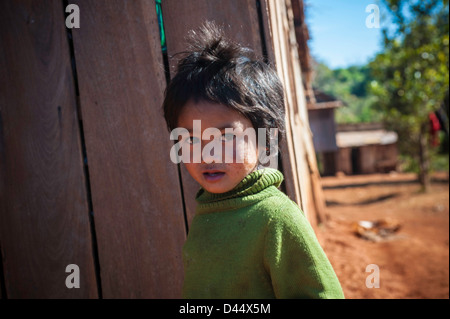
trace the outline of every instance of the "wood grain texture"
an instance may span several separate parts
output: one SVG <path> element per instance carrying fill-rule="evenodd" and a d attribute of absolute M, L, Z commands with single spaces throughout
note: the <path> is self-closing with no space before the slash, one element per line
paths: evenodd
<path fill-rule="evenodd" d="M 281 24 L 283 20 L 283 16 L 279 14 L 272 0 L 261 0 L 262 19 L 264 28 L 265 37 L 268 60 L 276 70 L 283 84 L 286 93 L 286 84 L 283 66 L 285 62 L 282 54 L 281 46 L 284 40 L 283 33 L 283 25 Z M 301 205 L 300 193 L 297 172 L 295 164 L 295 157 L 292 142 L 290 121 L 287 119 L 289 112 L 287 105 L 288 96 L 285 94 L 286 136 L 280 143 L 280 149 L 281 169 L 284 175 L 283 190 L 288 196 L 292 200 Z"/>
<path fill-rule="evenodd" d="M 287 51 L 286 22 L 285 5 L 284 1 L 270 0 L 265 0 L 269 14 L 270 27 L 271 33 L 271 39 L 272 45 L 268 47 L 273 49 L 273 55 L 276 62 L 276 66 L 277 72 L 283 84 L 285 93 L 286 130 L 286 138 L 281 144 L 281 155 L 287 195 L 303 209 L 303 206 L 299 182 L 299 178 L 295 154 L 295 150 L 292 132 L 292 126 L 290 114 L 291 112 L 291 107 L 293 103 L 291 85 L 289 75 L 288 55 Z"/>
<path fill-rule="evenodd" d="M 252 49 L 258 54 L 262 55 L 262 48 L 258 18 L 258 13 L 255 0 L 198 0 L 194 1 L 190 0 L 163 0 L 162 6 L 167 42 L 167 48 L 169 56 L 186 49 L 185 37 L 188 31 L 200 27 L 206 20 L 214 21 L 219 25 L 223 27 L 227 35 L 237 42 Z"/>
<path fill-rule="evenodd" d="M 259 25 L 258 12 L 255 0 L 229 0 L 225 1 L 217 0 L 200 0 L 196 1 L 186 0 L 163 0 L 162 7 L 167 43 L 167 50 L 169 57 L 186 50 L 187 43 L 185 39 L 189 30 L 197 29 L 206 21 L 215 21 L 218 25 L 223 27 L 226 35 L 242 45 L 251 48 L 259 56 L 263 56 L 262 47 L 261 34 Z M 196 203 L 194 198 L 200 186 L 189 174 L 183 164 L 180 164 L 187 219 L 189 224 L 195 214 Z M 177 59 L 170 59 L 170 64 L 171 76 L 174 75 Z"/>
<path fill-rule="evenodd" d="M 64 13 L 61 1 L 45 1 L 23 0 L 0 2 L 0 188 L 0 236 L 4 267 L 5 283 L 8 298 L 96 298 L 97 294 L 84 172 L 76 107 L 76 98 L 64 19 Z M 65 271 L 67 264 L 77 264 L 80 269 L 80 289 L 68 289 L 64 283 L 68 275 Z"/>
<path fill-rule="evenodd" d="M 325 201 L 321 186 L 319 172 L 312 138 L 312 134 L 309 123 L 309 118 L 306 101 L 306 95 L 304 85 L 303 76 L 306 76 L 307 71 L 301 69 L 302 62 L 299 53 L 294 21 L 294 15 L 291 0 L 285 0 L 287 4 L 289 29 L 290 47 L 291 77 L 294 84 L 294 91 L 296 94 L 296 102 L 297 108 L 295 109 L 294 116 L 296 125 L 293 133 L 300 143 L 304 155 L 297 158 L 303 167 L 303 172 L 301 182 L 302 191 L 306 196 L 305 206 L 308 211 L 305 212 L 314 228 L 317 228 L 318 224 L 325 222 L 324 214 L 325 212 Z"/>
<path fill-rule="evenodd" d="M 287 140 L 283 165 L 287 178 L 286 182 L 288 194 L 302 209 L 313 227 L 316 229 L 318 222 L 324 222 L 324 199 L 320 184 L 320 177 L 318 172 L 314 149 L 312 143 L 312 135 L 310 131 L 304 90 L 302 80 L 302 75 L 293 21 L 293 14 L 290 0 L 267 0 L 270 14 L 274 52 L 277 62 L 277 70 L 285 86 L 286 100 Z"/>
<path fill-rule="evenodd" d="M 135 0 L 131 1 L 113 0 L 76 0 L 82 14 L 81 28 L 73 31 L 76 62 L 78 73 L 80 96 L 91 182 L 93 204 L 98 242 L 103 294 L 104 298 L 180 298 L 183 278 L 182 249 L 186 234 L 177 166 L 170 161 L 169 153 L 171 144 L 161 109 L 163 94 L 166 84 L 154 1 Z"/>

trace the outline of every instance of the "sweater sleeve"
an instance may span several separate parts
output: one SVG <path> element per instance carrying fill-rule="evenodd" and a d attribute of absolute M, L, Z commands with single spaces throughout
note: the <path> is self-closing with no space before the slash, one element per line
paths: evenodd
<path fill-rule="evenodd" d="M 276 298 L 328 298 L 333 299 L 344 298 L 343 292 L 334 270 L 319 243 L 312 228 L 299 208 L 293 203 L 289 205 L 285 205 L 277 210 L 269 222 L 266 236 L 264 256 L 266 269 L 270 276 Z"/>

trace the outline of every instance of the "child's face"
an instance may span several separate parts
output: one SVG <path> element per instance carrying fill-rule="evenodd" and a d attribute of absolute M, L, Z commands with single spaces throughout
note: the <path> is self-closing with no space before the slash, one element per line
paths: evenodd
<path fill-rule="evenodd" d="M 230 191 L 250 173 L 256 169 L 258 156 L 257 144 L 250 138 L 234 138 L 229 134 L 225 134 L 225 128 L 230 128 L 236 131 L 244 131 L 248 128 L 253 129 L 251 121 L 238 112 L 223 105 L 202 101 L 196 103 L 189 101 L 183 108 L 178 119 L 178 127 L 185 128 L 190 132 L 190 143 L 191 154 L 195 147 L 203 151 L 208 144 L 212 142 L 221 144 L 214 144 L 222 147 L 222 152 L 215 154 L 214 148 L 212 151 L 202 152 L 201 163 L 193 163 L 193 159 L 184 165 L 192 177 L 207 191 L 213 193 L 224 193 Z M 207 128 L 217 128 L 220 132 L 221 136 L 210 136 L 204 133 Z M 201 120 L 201 131 L 194 129 L 194 120 Z M 212 150 L 209 147 L 205 150 Z"/>

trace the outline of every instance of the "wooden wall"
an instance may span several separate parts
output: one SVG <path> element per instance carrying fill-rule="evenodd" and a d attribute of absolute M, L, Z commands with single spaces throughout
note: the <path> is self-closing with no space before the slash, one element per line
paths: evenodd
<path fill-rule="evenodd" d="M 384 145 L 378 144 L 360 146 L 351 148 L 352 147 L 340 148 L 336 154 L 336 171 L 345 173 L 346 175 L 359 174 L 388 173 L 397 169 L 398 159 L 398 147 L 397 143 Z"/>
<path fill-rule="evenodd" d="M 2 1 L 0 5 L 0 31 L 1 39 L 0 62 L 0 99 L 1 191 L 0 238 L 6 294 L 7 298 L 77 298 L 81 297 L 94 298 L 98 296 L 93 257 L 92 236 L 90 229 L 88 201 L 77 112 L 77 104 L 68 43 L 65 27 L 62 2 L 58 1 Z M 65 285 L 66 274 L 65 269 L 68 264 L 77 264 L 82 272 L 81 288 L 68 290 Z"/>
<path fill-rule="evenodd" d="M 272 50 L 272 54 L 278 73 L 284 84 L 286 100 L 286 115 L 287 137 L 283 145 L 284 150 L 282 154 L 283 170 L 288 179 L 286 181 L 286 193 L 301 207 L 314 228 L 321 223 L 325 223 L 325 206 L 324 197 L 320 182 L 320 175 L 316 160 L 307 110 L 301 66 L 300 66 L 294 22 L 294 14 L 291 0 L 266 0 L 271 31 L 269 50 Z"/>
<path fill-rule="evenodd" d="M 310 127 L 313 134 L 313 140 L 314 148 L 316 152 L 328 152 L 337 151 L 338 147 L 336 141 L 336 133 L 335 112 L 335 108 L 329 108 L 325 109 L 312 109 L 308 110 L 309 120 Z"/>
<path fill-rule="evenodd" d="M 154 0 L 60 0 L 9 0 L 0 2 L 0 246 L 1 254 L 0 283 L 2 298 L 180 298 L 183 279 L 181 251 L 195 207 L 193 197 L 198 187 L 182 166 L 178 167 L 169 160 L 170 142 L 161 109 L 167 71 L 162 54 Z M 186 31 L 201 25 L 206 18 L 224 25 L 229 35 L 275 62 L 293 58 L 288 52 L 275 52 L 273 35 L 278 28 L 268 16 L 271 4 L 269 0 L 163 0 L 162 7 L 169 56 L 183 50 Z M 313 184 L 307 175 L 311 172 L 308 136 L 301 132 L 309 127 L 302 112 L 306 112 L 306 106 L 297 104 L 305 98 L 301 90 L 296 91 L 294 99 L 288 99 L 288 107 L 297 112 L 288 122 L 296 128 L 284 145 L 282 161 L 287 194 L 312 216 L 315 212 Z M 80 28 L 70 30 L 65 27 L 65 7 L 70 2 L 80 7 Z M 67 288 L 65 284 L 68 264 L 78 264 L 81 277 L 80 288 Z M 276 19 L 288 19 L 287 11 Z M 301 119 L 303 125 L 297 126 L 296 120 Z M 297 134 L 304 134 L 299 143 Z"/>

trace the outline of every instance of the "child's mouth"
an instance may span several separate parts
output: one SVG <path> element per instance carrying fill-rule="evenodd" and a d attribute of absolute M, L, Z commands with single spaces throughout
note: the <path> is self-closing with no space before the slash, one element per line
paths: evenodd
<path fill-rule="evenodd" d="M 203 175 L 206 181 L 210 182 L 214 182 L 218 181 L 224 177 L 225 173 L 223 172 L 204 172 Z"/>

